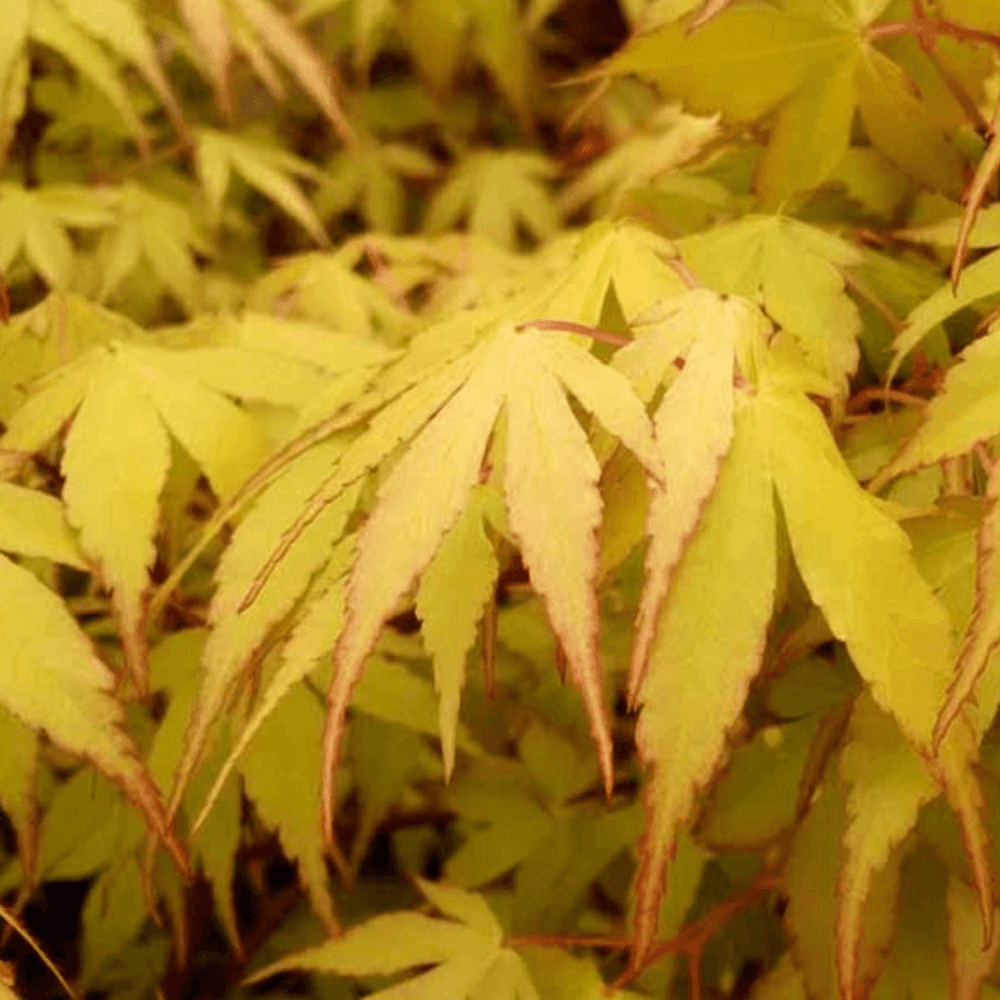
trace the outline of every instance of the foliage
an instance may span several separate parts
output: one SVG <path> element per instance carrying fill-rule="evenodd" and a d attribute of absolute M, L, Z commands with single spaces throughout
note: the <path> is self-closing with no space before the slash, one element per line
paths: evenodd
<path fill-rule="evenodd" d="M 0 894 L 0 997 L 372 997 L 458 1000 L 596 1000 L 599 996 L 845 1000 L 1000 996 L 1000 732 L 1000 203 L 1000 7 L 977 0 L 0 0 Z"/>

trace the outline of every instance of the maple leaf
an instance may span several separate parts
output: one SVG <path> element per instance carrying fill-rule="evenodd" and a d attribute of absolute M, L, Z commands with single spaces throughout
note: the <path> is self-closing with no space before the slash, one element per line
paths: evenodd
<path fill-rule="evenodd" d="M 170 434 L 174 435 L 203 470 L 220 497 L 228 497 L 261 462 L 267 449 L 261 429 L 249 415 L 187 374 L 169 351 L 119 342 L 106 347 L 94 347 L 51 382 L 15 413 L 0 446 L 29 452 L 40 450 L 75 412 L 63 455 L 64 495 L 69 521 L 80 529 L 82 550 L 97 562 L 121 620 L 127 661 L 141 690 L 144 686 L 143 601 L 155 552 L 153 541 L 158 521 L 158 501 L 170 464 Z"/>
<path fill-rule="evenodd" d="M 785 869 L 785 890 L 789 899 L 785 920 L 795 966 L 801 971 L 802 996 L 838 997 L 854 990 L 854 995 L 866 995 L 882 968 L 885 952 L 892 942 L 896 927 L 901 851 L 893 851 L 888 864 L 874 872 L 864 900 L 863 934 L 856 945 L 855 978 L 849 986 L 838 980 L 837 921 L 843 862 L 842 841 L 847 823 L 847 797 L 841 784 L 829 773 L 825 781 L 816 791 L 808 813 L 796 832 Z"/>
<path fill-rule="evenodd" d="M 858 969 L 862 938 L 865 904 L 872 887 L 872 881 L 889 863 L 894 851 L 915 826 L 920 808 L 937 797 L 941 789 L 925 764 L 903 740 L 891 719 L 877 709 L 871 700 L 863 697 L 852 714 L 850 737 L 841 757 L 841 773 L 847 786 L 847 823 L 844 835 L 844 860 L 838 884 L 838 903 L 836 920 L 837 966 L 841 995 L 846 1000 L 865 993 L 864 974 Z"/>
<path fill-rule="evenodd" d="M 124 712 L 111 694 L 115 678 L 96 655 L 88 638 L 83 634 L 58 597 L 38 581 L 31 573 L 0 555 L 0 628 L 5 638 L 5 650 L 0 678 L 0 702 L 25 724 L 48 735 L 51 740 L 72 753 L 91 761 L 112 779 L 142 811 L 151 829 L 164 840 L 182 873 L 190 871 L 186 855 L 169 826 L 158 789 L 139 758 L 136 748 L 123 729 Z"/>
<path fill-rule="evenodd" d="M 115 106 L 144 154 L 148 152 L 148 143 L 144 127 L 131 102 L 126 85 L 120 78 L 117 63 L 120 59 L 137 68 L 159 98 L 183 136 L 187 133 L 180 107 L 159 63 L 154 45 L 136 8 L 125 0 L 39 0 L 33 4 L 15 3 L 5 8 L 5 38 L 0 54 L 0 77 L 10 89 L 4 96 L 18 119 L 24 110 L 24 98 L 29 82 L 27 70 L 27 47 L 30 42 L 40 44 L 58 53 Z M 12 122 L 4 127 L 9 137 Z"/>
<path fill-rule="evenodd" d="M 459 162 L 454 173 L 431 199 L 424 225 L 425 232 L 436 233 L 452 228 L 465 217 L 471 232 L 490 237 L 503 247 L 514 247 L 517 242 L 517 228 L 520 224 L 539 242 L 552 235 L 558 227 L 558 214 L 549 192 L 542 182 L 554 176 L 557 168 L 548 158 L 536 152 L 521 150 L 475 150 L 465 155 Z"/>
<path fill-rule="evenodd" d="M 899 332 L 893 344 L 894 356 L 887 375 L 889 382 L 895 377 L 905 356 L 924 340 L 940 323 L 960 310 L 985 297 L 995 295 L 1000 285 L 1000 251 L 994 251 L 965 268 L 957 288 L 948 283 L 921 301 L 907 316 L 905 325 Z"/>
<path fill-rule="evenodd" d="M 53 185 L 27 191 L 19 185 L 0 184 L 0 225 L 4 234 L 0 244 L 0 269 L 9 274 L 13 264 L 22 256 L 34 271 L 41 275 L 51 289 L 67 289 L 73 278 L 75 252 L 66 228 L 83 228 L 98 229 L 110 225 L 115 218 L 88 189 L 71 185 Z"/>
<path fill-rule="evenodd" d="M 211 248 L 198 232 L 187 208 L 176 201 L 161 196 L 135 183 L 129 183 L 114 191 L 109 191 L 107 201 L 117 214 L 117 224 L 109 227 L 102 233 L 97 252 L 101 273 L 98 301 L 104 302 L 113 297 L 125 279 L 144 263 L 190 315 L 199 309 L 199 275 L 193 252 L 211 257 Z"/>
<path fill-rule="evenodd" d="M 424 644 L 433 657 L 435 680 L 440 699 L 440 725 L 446 780 L 454 769 L 455 739 L 466 658 L 475 640 L 475 629 L 490 599 L 494 596 L 499 567 L 491 542 L 484 530 L 484 522 L 490 497 L 481 486 L 456 522 L 445 535 L 424 573 L 416 598 L 416 611 L 421 621 Z"/>
<path fill-rule="evenodd" d="M 147 765 L 160 786 L 167 786 L 183 751 L 185 730 L 197 690 L 198 663 L 205 640 L 205 629 L 188 629 L 168 635 L 155 645 L 150 654 L 150 689 L 168 698 L 167 711 L 157 730 L 147 757 Z M 232 890 L 232 881 L 235 868 L 235 852 L 241 833 L 242 795 L 238 782 L 232 781 L 227 785 L 225 800 L 216 811 L 210 828 L 191 833 L 191 841 L 197 859 L 210 882 L 223 929 L 238 955 L 242 951 Z M 200 792 L 206 776 L 199 772 L 185 806 Z M 217 757 L 225 748 L 225 740 L 221 740 L 214 750 Z"/>
<path fill-rule="evenodd" d="M 326 220 L 357 206 L 371 231 L 397 232 L 403 227 L 406 205 L 406 190 L 401 177 L 433 178 L 439 174 L 436 162 L 416 146 L 400 143 L 379 143 L 367 136 L 335 154 L 325 166 L 323 178 L 313 199 L 317 213 Z"/>
<path fill-rule="evenodd" d="M 281 843 L 290 857 L 297 860 L 300 874 L 314 909 L 332 935 L 339 931 L 333 900 L 327 885 L 328 878 L 320 822 L 320 803 L 319 788 L 315 779 L 323 724 L 323 706 L 311 691 L 299 684 L 288 693 L 262 724 L 238 765 L 249 797 L 266 823 L 278 828 Z M 288 762 L 288 768 L 275 768 L 276 759 Z"/>
<path fill-rule="evenodd" d="M 678 105 L 665 105 L 654 114 L 649 122 L 633 136 L 624 139 L 609 152 L 592 164 L 559 193 L 559 206 L 564 215 L 571 215 L 584 205 L 596 199 L 602 215 L 614 213 L 629 190 L 643 185 L 695 158 L 718 134 L 718 117 L 700 117 L 684 113 Z"/>
<path fill-rule="evenodd" d="M 951 626 L 946 612 L 916 568 L 905 533 L 858 487 L 842 459 L 818 409 L 804 397 L 777 390 L 758 395 L 760 419 L 764 425 L 775 483 L 782 506 L 795 562 L 814 602 L 820 607 L 834 635 L 845 642 L 852 659 L 880 706 L 892 714 L 908 738 L 918 747 L 928 752 L 950 662 Z M 826 511 L 822 520 L 815 516 L 816 510 Z M 878 616 L 868 612 L 879 607 Z"/>
<path fill-rule="evenodd" d="M 732 442 L 734 407 L 733 387 L 738 339 L 755 330 L 752 306 L 737 299 L 727 302 L 709 293 L 691 293 L 684 305 L 679 306 L 679 320 L 699 330 L 687 354 L 683 371 L 667 390 L 654 418 L 654 425 L 666 472 L 663 487 L 653 491 L 648 518 L 650 544 L 646 558 L 646 583 L 639 605 L 628 685 L 629 698 L 634 704 L 647 664 L 659 614 L 674 571 L 715 484 L 721 464 Z"/>
<path fill-rule="evenodd" d="M 875 477 L 869 488 L 876 493 L 891 479 L 899 475 L 944 459 L 966 454 L 978 443 L 988 440 L 1000 432 L 1000 418 L 997 411 L 998 393 L 997 376 L 1000 371 L 1000 327 L 969 345 L 946 375 L 942 389 L 928 404 L 921 424 L 899 452 Z"/>
<path fill-rule="evenodd" d="M 233 49 L 241 51 L 257 75 L 277 101 L 284 98 L 284 87 L 270 57 L 277 59 L 293 75 L 342 137 L 350 139 L 352 133 L 336 97 L 328 70 L 320 56 L 286 18 L 267 0 L 177 0 L 213 85 L 220 105 L 227 117 L 231 117 L 233 109 L 228 76 Z"/>
<path fill-rule="evenodd" d="M 671 591 L 660 611 L 647 669 L 637 696 L 642 707 L 635 737 L 643 761 L 651 772 L 643 797 L 647 821 L 640 843 L 639 869 L 635 877 L 632 958 L 634 966 L 646 956 L 655 934 L 666 868 L 676 849 L 676 827 L 693 813 L 696 791 L 707 786 L 719 768 L 725 748 L 725 731 L 735 722 L 760 663 L 773 604 L 776 581 L 776 527 L 772 480 L 766 462 L 759 417 L 754 406 L 738 406 L 732 443 L 713 492 L 673 576 Z M 728 566 L 725 574 L 717 572 L 720 565 Z"/>
<path fill-rule="evenodd" d="M 211 224 L 218 225 L 221 218 L 224 199 L 234 171 L 250 186 L 272 201 L 302 226 L 320 246 L 329 246 L 329 240 L 311 205 L 290 176 L 318 180 L 323 175 L 314 165 L 278 147 L 266 145 L 219 131 L 202 128 L 195 132 L 197 170 L 207 199 Z"/>
<path fill-rule="evenodd" d="M 772 319 L 797 340 L 811 365 L 835 384 L 840 392 L 845 391 L 847 378 L 855 371 L 860 357 L 856 341 L 862 325 L 857 309 L 845 292 L 845 268 L 861 263 L 862 258 L 853 246 L 817 228 L 779 215 L 756 215 L 678 241 L 678 250 L 696 275 L 710 287 L 758 302 Z"/>
<path fill-rule="evenodd" d="M 851 723 L 851 738 L 841 758 L 841 772 L 848 785 L 848 826 L 844 838 L 845 860 L 838 891 L 838 966 L 843 990 L 851 989 L 856 980 L 853 971 L 862 931 L 862 912 L 872 881 L 894 856 L 897 847 L 916 825 L 918 809 L 943 793 L 958 820 L 978 899 L 980 930 L 976 937 L 989 941 L 997 937 L 993 927 L 993 874 L 988 832 L 984 824 L 984 802 L 978 776 L 978 745 L 994 714 L 1000 691 L 995 680 L 981 689 L 982 701 L 944 734 L 935 759 L 916 753 L 890 721 L 865 697 L 857 703 Z M 941 599 L 957 632 L 971 616 L 975 599 L 972 582 L 979 517 L 967 506 L 914 520 L 909 526 L 918 565 Z"/>
<path fill-rule="evenodd" d="M 549 283 L 549 289 L 535 306 L 544 316 L 572 320 L 593 326 L 598 326 L 608 292 L 613 289 L 626 322 L 634 326 L 651 327 L 674 312 L 672 305 L 665 302 L 685 291 L 687 287 L 668 261 L 678 255 L 674 244 L 629 222 L 617 224 L 601 221 L 587 228 L 578 239 L 571 259 Z"/>
<path fill-rule="evenodd" d="M 75 295 L 55 292 L 37 305 L 14 316 L 0 331 L 0 417 L 10 430 L 11 419 L 37 387 L 32 384 L 76 359 L 96 345 L 145 336 L 144 332 L 124 317 L 101 308 Z"/>
<path fill-rule="evenodd" d="M 324 780 L 330 782 L 338 755 L 346 709 L 366 656 L 391 610 L 434 556 L 444 534 L 458 518 L 478 480 L 491 432 L 503 406 L 506 419 L 505 476 L 509 522 L 537 591 L 544 597 L 553 627 L 566 652 L 570 676 L 583 694 L 606 786 L 612 783 L 610 745 L 600 685 L 596 638 L 597 608 L 593 588 L 597 565 L 596 531 L 600 522 L 599 468 L 560 388 L 561 383 L 656 474 L 660 465 L 644 410 L 621 377 L 563 338 L 528 330 L 520 335 L 508 326 L 473 350 L 467 377 L 409 447 L 379 490 L 379 501 L 359 537 L 359 555 L 348 586 L 348 616 L 335 653 L 337 668 L 328 696 L 329 718 L 325 739 Z M 331 831 L 332 787 L 326 786 L 324 830 Z M 569 509 L 551 491 L 555 483 L 575 500 Z M 404 548 L 395 544 L 402 531 L 410 541 Z"/>
<path fill-rule="evenodd" d="M 373 993 L 373 997 L 396 995 L 401 991 L 448 1000 L 462 1000 L 480 994 L 522 1000 L 537 1000 L 537 994 L 519 955 L 503 945 L 503 931 L 479 895 L 417 879 L 417 887 L 447 919 L 434 918 L 408 911 L 380 915 L 348 930 L 342 937 L 279 960 L 253 974 L 245 981 L 249 986 L 284 971 L 296 969 L 347 976 L 389 975 L 420 967 L 433 967 L 402 985 Z"/>
<path fill-rule="evenodd" d="M 311 253 L 292 256 L 257 281 L 248 294 L 247 305 L 250 309 L 306 319 L 358 336 L 370 336 L 379 332 L 391 341 L 412 328 L 413 320 L 385 289 L 355 272 L 351 255 L 355 248 L 345 247 L 333 254 Z"/>
<path fill-rule="evenodd" d="M 948 140 L 924 101 L 916 97 L 904 70 L 872 45 L 867 31 L 881 11 L 789 0 L 780 7 L 735 4 L 690 35 L 685 24 L 672 23 L 635 38 L 607 63 L 606 72 L 615 75 L 635 73 L 658 84 L 664 93 L 681 99 L 692 114 L 720 113 L 734 125 L 755 122 L 774 112 L 769 142 L 757 172 L 756 187 L 770 205 L 778 204 L 794 193 L 814 188 L 828 178 L 847 150 L 856 108 L 873 145 L 889 160 L 926 185 L 957 198 L 963 183 L 963 160 Z"/>
<path fill-rule="evenodd" d="M 207 386 L 236 399 L 257 400 L 297 409 L 316 406 L 317 397 L 330 404 L 339 389 L 349 389 L 348 398 L 369 383 L 381 367 L 396 354 L 373 339 L 334 332 L 319 324 L 248 311 L 239 316 L 204 315 L 190 325 L 178 329 L 170 339 L 161 331 L 160 342 L 181 348 L 171 354 L 178 367 Z"/>
<path fill-rule="evenodd" d="M 641 823 L 640 809 L 633 805 L 613 810 L 601 809 L 593 803 L 572 801 L 593 786 L 598 776 L 592 758 L 588 758 L 558 730 L 533 718 L 518 742 L 523 764 L 488 758 L 472 762 L 458 780 L 449 797 L 465 828 L 463 843 L 445 864 L 445 876 L 466 888 L 478 887 L 515 868 L 512 923 L 515 928 L 559 927 L 579 903 L 591 883 L 621 851 L 633 842 Z"/>
<path fill-rule="evenodd" d="M 96 364 L 66 442 L 62 470 L 65 477 L 64 498 L 70 520 L 80 529 L 81 547 L 99 561 L 101 575 L 112 593 L 121 626 L 126 658 L 140 692 L 146 688 L 141 665 L 144 660 L 142 602 L 155 552 L 153 540 L 158 520 L 158 501 L 170 463 L 169 437 L 159 415 L 132 372 L 112 355 Z"/>
<path fill-rule="evenodd" d="M 38 491 L 0 481 L 0 550 L 47 559 L 80 569 L 85 569 L 87 565 L 68 523 L 63 505 L 58 499 Z"/>
<path fill-rule="evenodd" d="M 988 481 L 986 493 L 988 507 L 980 527 L 977 540 L 976 604 L 971 618 L 963 634 L 947 699 L 938 720 L 936 734 L 939 740 L 955 721 L 964 705 L 974 694 L 978 682 L 990 664 L 991 657 L 1000 643 L 1000 583 L 997 578 L 1000 571 L 1000 540 L 997 536 L 1000 529 L 1000 504 L 996 501 L 1000 490 L 1000 474 L 995 466 Z M 993 699 L 989 699 L 983 709 L 989 712 Z"/>
<path fill-rule="evenodd" d="M 241 676 L 274 628 L 293 608 L 314 577 L 332 557 L 331 547 L 339 538 L 356 503 L 362 482 L 359 477 L 295 539 L 250 606 L 240 611 L 241 599 L 258 573 L 260 564 L 275 548 L 294 520 L 299 507 L 310 497 L 331 466 L 336 467 L 345 444 L 336 440 L 319 445 L 303 455 L 270 484 L 240 523 L 216 573 L 217 587 L 208 615 L 213 628 L 202 653 L 202 677 L 185 740 L 185 750 L 174 774 L 171 808 L 175 808 L 202 755 L 213 726 Z M 272 708 L 300 675 L 266 697 L 263 704 Z M 232 759 L 247 745 L 247 735 L 222 770 L 232 767 Z M 266 711 L 255 718 L 253 725 L 258 728 L 266 717 Z M 219 781 L 211 794 L 218 793 Z"/>

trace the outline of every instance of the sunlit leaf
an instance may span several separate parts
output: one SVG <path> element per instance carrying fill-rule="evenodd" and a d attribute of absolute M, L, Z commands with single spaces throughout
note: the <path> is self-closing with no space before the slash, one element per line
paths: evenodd
<path fill-rule="evenodd" d="M 880 706 L 894 715 L 904 733 L 920 747 L 928 748 L 947 679 L 950 661 L 951 631 L 947 615 L 913 562 L 907 537 L 858 487 L 843 462 L 817 408 L 806 399 L 776 392 L 761 394 L 759 411 L 770 453 L 773 472 L 796 563 L 815 603 L 820 607 L 835 636 L 845 642 L 853 660 Z"/>
<path fill-rule="evenodd" d="M 440 724 L 446 776 L 450 775 L 454 765 L 456 729 L 467 655 L 475 640 L 475 629 L 494 590 L 499 568 L 492 545 L 483 528 L 483 500 L 477 502 L 475 497 L 445 536 L 424 574 L 416 597 L 416 611 L 421 620 L 424 643 L 434 658 L 435 681 L 440 700 Z"/>
<path fill-rule="evenodd" d="M 671 589 L 661 609 L 646 675 L 638 694 L 641 710 L 636 737 L 642 759 L 653 770 L 645 792 L 647 826 L 641 841 L 639 870 L 636 876 L 633 961 L 646 955 L 655 933 L 665 874 L 676 849 L 677 827 L 691 816 L 697 792 L 707 786 L 725 759 L 725 731 L 736 720 L 761 659 L 776 586 L 776 530 L 772 480 L 765 464 L 759 407 L 744 403 L 737 411 L 733 442 L 712 496 L 676 570 Z"/>
<path fill-rule="evenodd" d="M 482 989 L 492 989 L 488 995 L 511 1000 L 518 995 L 526 1000 L 535 1000 L 536 995 L 519 956 L 503 946 L 501 929 L 479 896 L 421 881 L 417 883 L 434 905 L 452 919 L 431 918 L 414 912 L 385 913 L 350 929 L 340 938 L 269 965 L 246 980 L 248 984 L 259 982 L 283 970 L 298 969 L 352 976 L 386 975 L 421 967 L 434 966 L 408 983 L 377 992 L 372 996 L 426 995 L 447 1000 L 464 1000 Z M 505 984 L 484 985 L 496 977 Z"/>
<path fill-rule="evenodd" d="M 0 557 L 0 631 L 4 636 L 3 668 L 0 672 L 0 701 L 28 726 L 45 731 L 51 739 L 68 750 L 90 760 L 108 774 L 144 812 L 151 827 L 165 838 L 181 868 L 188 868 L 182 850 L 169 830 L 158 790 L 137 755 L 134 746 L 121 727 L 123 712 L 110 693 L 115 678 L 96 656 L 90 644 L 57 597 L 27 571 Z"/>
<path fill-rule="evenodd" d="M 760 303 L 769 316 L 796 339 L 811 366 L 842 388 L 858 365 L 859 355 L 856 339 L 862 327 L 857 309 L 845 292 L 844 269 L 862 261 L 857 251 L 847 243 L 816 228 L 778 215 L 748 217 L 681 240 L 677 246 L 686 262 L 700 279 L 719 291 L 732 293 Z"/>
<path fill-rule="evenodd" d="M 127 660 L 141 691 L 144 686 L 145 665 L 143 599 L 149 583 L 148 573 L 155 556 L 154 538 L 159 518 L 159 500 L 170 462 L 169 436 L 156 408 L 143 391 L 125 359 L 116 353 L 108 355 L 94 372 L 67 439 L 62 468 L 66 481 L 64 496 L 69 519 L 80 531 L 81 548 L 97 563 L 106 585 L 111 589 L 121 624 Z"/>

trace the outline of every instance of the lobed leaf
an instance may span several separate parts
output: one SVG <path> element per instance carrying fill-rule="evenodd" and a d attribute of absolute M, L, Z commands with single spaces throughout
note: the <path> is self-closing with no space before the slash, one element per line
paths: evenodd
<path fill-rule="evenodd" d="M 123 712 L 111 694 L 114 679 L 58 598 L 37 581 L 33 575 L 0 556 L 0 633 L 4 634 L 5 650 L 0 677 L 0 702 L 27 725 L 46 732 L 53 741 L 69 751 L 90 760 L 121 786 L 129 798 L 142 810 L 151 828 L 165 841 L 182 873 L 188 872 L 188 860 L 169 827 L 158 789 L 137 755 L 135 747 L 122 729 Z"/>
<path fill-rule="evenodd" d="M 734 412 L 733 383 L 740 319 L 746 308 L 743 303 L 705 300 L 703 314 L 688 317 L 701 328 L 686 357 L 684 369 L 666 392 L 655 416 L 655 426 L 665 472 L 664 485 L 652 491 L 647 530 L 651 540 L 646 557 L 646 583 L 639 603 L 628 683 L 628 698 L 634 704 L 647 666 L 659 613 L 670 586 L 671 577 L 711 495 L 723 461 L 732 441 Z"/>
<path fill-rule="evenodd" d="M 149 572 L 155 557 L 154 537 L 159 519 L 159 498 L 170 463 L 169 437 L 154 404 L 149 400 L 122 357 L 116 352 L 107 354 L 94 371 L 66 441 L 61 468 L 65 477 L 64 498 L 68 518 L 80 531 L 80 546 L 99 566 L 103 579 L 112 592 L 116 612 L 120 619 L 126 660 L 140 691 L 145 690 L 146 678 L 143 601 L 149 585 Z"/>
<path fill-rule="evenodd" d="M 439 698 L 439 720 L 446 781 L 454 768 L 456 732 L 467 656 L 475 641 L 475 630 L 495 589 L 499 568 L 492 544 L 483 528 L 483 502 L 477 493 L 470 504 L 444 537 L 423 575 L 416 597 L 416 612 L 420 619 L 424 644 L 433 657 L 435 684 Z"/>
<path fill-rule="evenodd" d="M 914 746 L 928 751 L 947 680 L 951 641 L 948 615 L 914 565 L 907 536 L 875 506 L 871 498 L 859 488 L 848 471 L 818 410 L 804 397 L 768 391 L 758 396 L 760 418 L 795 560 L 812 598 L 822 611 L 834 635 L 846 643 L 848 651 L 879 705 L 892 714 Z"/>
<path fill-rule="evenodd" d="M 647 672 L 639 692 L 641 710 L 636 737 L 642 760 L 652 772 L 644 793 L 646 828 L 640 842 L 640 860 L 635 882 L 635 913 L 633 927 L 633 965 L 641 961 L 651 946 L 656 929 L 665 873 L 675 851 L 678 826 L 692 815 L 696 793 L 706 787 L 720 767 L 725 753 L 726 731 L 737 719 L 752 679 L 759 669 L 776 590 L 776 531 L 773 486 L 767 465 L 760 404 L 745 404 L 737 409 L 733 443 L 713 494 L 677 568 L 673 584 L 661 610 Z"/>

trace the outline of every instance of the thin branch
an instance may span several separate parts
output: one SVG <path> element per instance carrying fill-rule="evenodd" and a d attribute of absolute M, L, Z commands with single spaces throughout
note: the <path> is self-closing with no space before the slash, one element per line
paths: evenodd
<path fill-rule="evenodd" d="M 851 414 L 863 413 L 873 401 L 885 404 L 892 402 L 907 406 L 926 407 L 929 401 L 921 397 L 903 391 L 891 389 L 880 386 L 872 386 L 860 391 L 849 400 L 846 407 L 846 411 Z"/>
<path fill-rule="evenodd" d="M 907 35 L 913 35 L 922 38 L 944 35 L 968 42 L 979 42 L 1000 49 L 1000 34 L 975 29 L 944 18 L 927 17 L 884 22 L 870 26 L 866 34 L 869 40 Z"/>
<path fill-rule="evenodd" d="M 610 989 L 620 989 L 657 961 L 670 954 L 682 954 L 688 959 L 691 985 L 691 1000 L 701 1000 L 700 960 L 705 947 L 737 914 L 759 903 L 762 898 L 782 884 L 781 875 L 769 870 L 760 875 L 750 886 L 716 906 L 704 917 L 687 925 L 674 937 L 655 943 L 646 956 L 639 962 L 632 965 L 611 985 Z M 506 941 L 512 947 L 534 946 L 568 948 L 593 948 L 623 951 L 631 947 L 631 938 L 626 936 L 548 935 L 511 936 Z"/>
<path fill-rule="evenodd" d="M 631 343 L 630 339 L 614 332 L 572 321 L 552 319 L 538 319 L 524 322 L 515 326 L 518 331 L 530 328 L 548 331 L 555 331 L 571 333 L 587 336 L 596 341 L 619 347 L 624 347 Z"/>
<path fill-rule="evenodd" d="M 5 907 L 0 906 L 0 917 L 16 931 L 31 947 L 37 954 L 48 969 L 52 972 L 71 1000 L 78 1000 L 78 995 L 70 985 L 53 961 L 42 948 L 37 941 L 15 915 Z"/>

